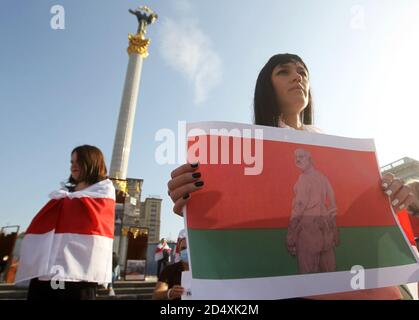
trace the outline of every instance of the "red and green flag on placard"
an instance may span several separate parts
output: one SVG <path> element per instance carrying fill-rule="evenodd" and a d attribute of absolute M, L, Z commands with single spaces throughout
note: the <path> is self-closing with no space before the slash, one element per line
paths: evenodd
<path fill-rule="evenodd" d="M 310 151 L 317 170 L 326 175 L 334 190 L 337 206 L 337 224 L 340 235 L 340 244 L 335 249 L 336 271 L 345 271 L 356 265 L 360 265 L 367 269 L 405 265 L 417 263 L 410 247 L 393 216 L 388 198 L 381 189 L 381 179 L 374 151 L 359 151 L 314 145 L 268 140 L 263 140 L 263 172 L 258 175 L 244 175 L 244 169 L 249 166 L 245 164 L 200 164 L 199 170 L 205 183 L 204 188 L 194 193 L 187 206 L 187 224 L 193 279 L 233 279 L 299 275 L 296 258 L 289 254 L 286 247 L 286 234 L 292 208 L 293 188 L 300 174 L 300 170 L 294 165 L 294 151 L 299 148 Z M 234 142 L 243 142 L 245 138 L 229 137 L 230 159 Z M 198 141 L 198 136 L 189 140 L 189 147 Z M 210 146 L 208 142 L 206 152 L 211 153 Z"/>

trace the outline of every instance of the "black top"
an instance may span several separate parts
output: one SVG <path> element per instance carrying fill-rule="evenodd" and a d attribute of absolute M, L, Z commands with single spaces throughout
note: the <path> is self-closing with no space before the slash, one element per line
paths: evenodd
<path fill-rule="evenodd" d="M 158 279 L 159 282 L 163 282 L 168 284 L 168 289 L 172 288 L 175 285 L 181 285 L 181 275 L 184 270 L 183 266 L 182 261 L 169 265 L 163 269 Z"/>

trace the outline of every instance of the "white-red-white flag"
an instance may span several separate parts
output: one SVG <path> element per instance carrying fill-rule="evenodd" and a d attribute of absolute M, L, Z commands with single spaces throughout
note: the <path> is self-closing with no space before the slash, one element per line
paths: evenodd
<path fill-rule="evenodd" d="M 65 188 L 52 192 L 49 196 L 51 200 L 44 206 L 34 218 L 27 230 L 21 246 L 19 266 L 16 274 L 15 283 L 35 278 L 43 280 L 84 281 L 102 283 L 111 283 L 112 271 L 112 257 L 114 230 L 115 200 L 115 190 L 111 181 L 107 178 L 80 191 L 68 192 Z"/>

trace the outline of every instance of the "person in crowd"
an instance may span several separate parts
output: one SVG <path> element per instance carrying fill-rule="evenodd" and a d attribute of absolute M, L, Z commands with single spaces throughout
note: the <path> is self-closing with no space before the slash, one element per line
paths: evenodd
<path fill-rule="evenodd" d="M 277 54 L 271 57 L 260 72 L 256 82 L 254 97 L 254 124 L 296 130 L 321 133 L 321 130 L 313 125 L 313 101 L 311 92 L 309 72 L 307 66 L 297 54 Z M 174 204 L 173 211 L 181 216 L 183 208 L 195 191 L 205 188 L 204 177 L 199 170 L 199 163 L 187 163 L 173 170 L 168 184 L 168 192 Z M 391 174 L 387 174 L 382 177 L 381 183 L 383 191 L 389 196 L 394 209 L 397 212 L 409 206 L 413 200 L 412 189 Z M 354 291 L 338 294 L 324 295 L 312 297 L 309 299 L 402 299 L 398 286 L 391 287 Z"/>
<path fill-rule="evenodd" d="M 170 260 L 171 249 L 168 245 L 166 239 L 162 238 L 157 246 L 155 250 L 155 261 L 157 261 L 157 276 L 159 276 L 162 270 L 169 264 Z"/>
<path fill-rule="evenodd" d="M 118 279 L 120 272 L 119 260 L 119 256 L 115 253 L 117 252 L 113 252 L 112 259 L 112 281 L 109 283 L 108 288 L 108 295 L 111 296 L 115 296 L 114 285 L 115 281 Z"/>
<path fill-rule="evenodd" d="M 186 237 L 182 238 L 178 238 L 178 243 L 180 250 L 180 261 L 167 266 L 163 270 L 159 277 L 153 293 L 153 299 L 156 300 L 180 300 L 182 295 L 185 293 L 185 289 L 181 285 L 181 276 L 183 271 L 189 271 L 189 263 Z"/>
<path fill-rule="evenodd" d="M 95 300 L 97 285 L 111 282 L 112 274 L 111 270 L 114 229 L 115 201 L 115 190 L 113 184 L 107 177 L 107 171 L 103 154 L 96 146 L 82 145 L 71 151 L 71 173 L 67 183 L 60 189 L 51 193 L 49 201 L 33 219 L 27 230 L 21 246 L 20 259 L 15 282 L 30 280 L 28 292 L 28 300 Z"/>

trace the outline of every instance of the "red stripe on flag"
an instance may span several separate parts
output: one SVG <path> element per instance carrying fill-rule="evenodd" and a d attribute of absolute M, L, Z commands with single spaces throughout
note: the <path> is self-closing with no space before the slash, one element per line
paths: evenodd
<path fill-rule="evenodd" d="M 26 233 L 37 234 L 45 233 L 55 229 L 55 233 L 68 233 L 105 236 L 105 237 L 114 238 L 114 228 L 115 200 L 106 198 L 85 198 L 66 198 L 55 200 L 51 200 L 36 216 L 29 227 Z"/>
<path fill-rule="evenodd" d="M 38 213 L 33 219 L 31 223 L 26 232 L 28 234 L 43 234 L 52 231 L 56 227 L 58 216 L 59 218 L 59 213 L 62 203 L 60 200 L 53 199 L 48 202 Z"/>
<path fill-rule="evenodd" d="M 163 250 L 171 251 L 172 250 L 167 244 L 165 247 L 161 247 L 157 246 L 155 250 L 155 253 L 159 253 L 163 252 Z"/>

